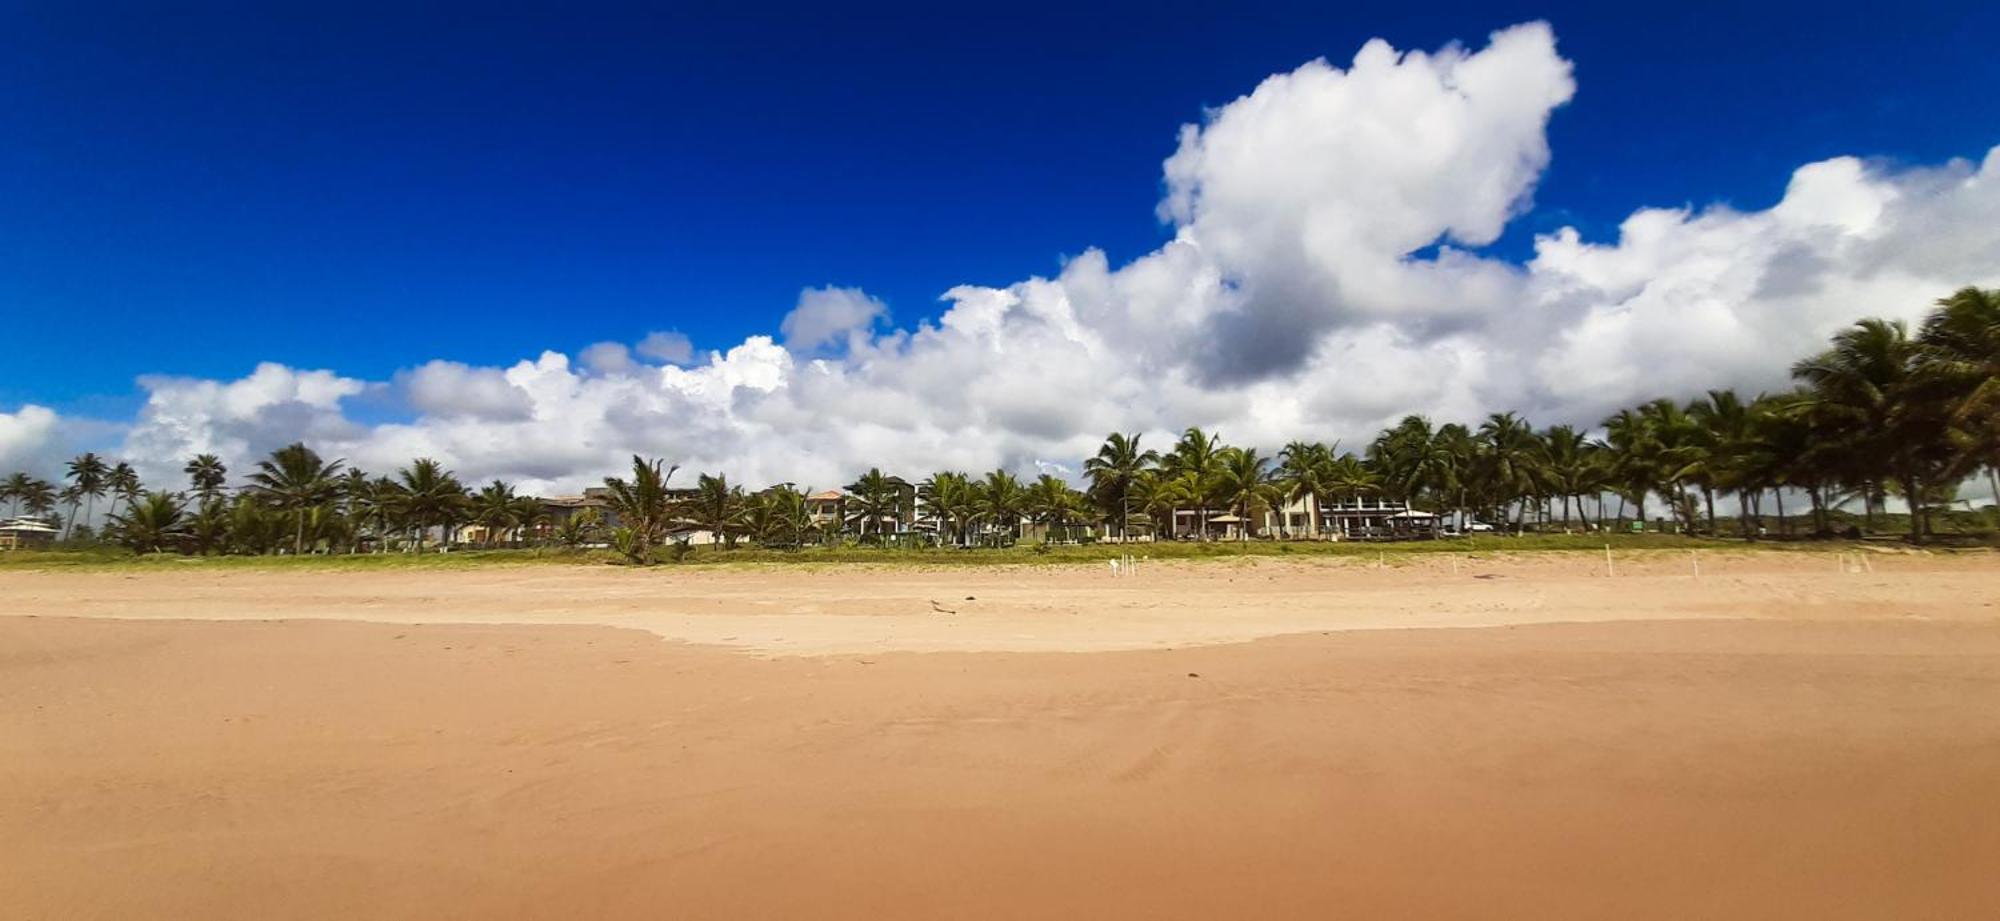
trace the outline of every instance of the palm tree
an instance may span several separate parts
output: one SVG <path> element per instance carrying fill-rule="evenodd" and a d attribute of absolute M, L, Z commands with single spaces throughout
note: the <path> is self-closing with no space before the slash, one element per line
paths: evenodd
<path fill-rule="evenodd" d="M 1320 532 L 1320 501 L 1333 494 L 1332 477 L 1336 466 L 1335 453 L 1337 447 L 1314 442 L 1293 441 L 1280 451 L 1278 475 L 1286 499 L 1304 502 L 1308 537 L 1317 538 Z M 1289 519 L 1280 524 L 1289 534 Z"/>
<path fill-rule="evenodd" d="M 1941 300 L 1923 325 L 1919 340 L 1924 349 L 1925 374 L 1934 397 L 1949 403 L 1949 438 L 1956 453 L 1949 477 L 1964 477 L 1985 466 L 1996 502 L 2000 504 L 2000 291 L 1966 287 Z"/>
<path fill-rule="evenodd" d="M 14 503 L 14 511 L 17 515 L 24 509 L 29 516 L 40 515 L 46 516 L 54 513 L 57 503 L 57 488 L 47 481 L 21 474 L 14 474 L 7 482 L 8 494 Z"/>
<path fill-rule="evenodd" d="M 1181 482 L 1184 498 L 1195 506 L 1199 540 L 1208 540 L 1207 513 L 1212 492 L 1221 469 L 1223 444 L 1218 437 L 1210 435 L 1197 427 L 1189 427 L 1172 450 L 1161 459 L 1161 467 L 1172 478 Z"/>
<path fill-rule="evenodd" d="M 94 515 L 94 500 L 104 495 L 108 484 L 109 468 L 101 458 L 94 453 L 88 452 L 70 461 L 67 468 L 67 476 L 74 491 L 69 497 L 72 511 L 69 526 L 72 531 L 76 523 L 75 509 L 79 500 L 84 504 L 86 524 Z"/>
<path fill-rule="evenodd" d="M 802 542 L 804 537 L 811 529 L 811 520 L 804 493 L 793 488 L 788 484 L 780 484 L 745 497 L 741 519 L 744 533 L 764 546 L 794 546 Z"/>
<path fill-rule="evenodd" d="M 496 478 L 487 486 L 482 488 L 472 499 L 471 515 L 474 522 L 484 527 L 483 544 L 489 548 L 501 534 L 519 526 L 515 494 L 512 486 Z"/>
<path fill-rule="evenodd" d="M 1493 413 L 1481 425 L 1476 434 L 1480 479 L 1489 500 L 1504 512 L 1505 506 L 1518 502 L 1522 503 L 1515 515 L 1515 528 L 1520 529 L 1528 497 L 1538 494 L 1540 481 L 1539 460 L 1544 453 L 1531 426 L 1513 412 Z"/>
<path fill-rule="evenodd" d="M 1745 540 L 1756 541 L 1757 533 L 1751 510 L 1754 495 L 1761 490 L 1759 428 L 1751 403 L 1746 403 L 1732 390 L 1711 390 L 1688 406 L 1688 415 L 1697 425 L 1698 448 L 1681 468 L 1682 475 L 1701 486 L 1707 505 L 1710 534 L 1715 533 L 1714 490 L 1736 492 L 1739 504 L 1739 528 Z"/>
<path fill-rule="evenodd" d="M 143 553 L 158 552 L 178 544 L 188 536 L 183 502 L 177 495 L 161 492 L 150 492 L 143 495 L 143 501 L 130 502 L 124 514 L 113 513 L 109 516 L 107 531 L 136 552 Z"/>
<path fill-rule="evenodd" d="M 1613 487 L 1622 502 L 1629 500 L 1636 505 L 1635 520 L 1644 528 L 1646 497 L 1659 480 L 1663 451 L 1648 417 L 1635 410 L 1625 409 L 1605 420 L 1606 438 L 1611 457 L 1607 472 L 1607 484 Z"/>
<path fill-rule="evenodd" d="M 126 461 L 118 461 L 105 479 L 113 500 L 109 511 L 115 511 L 121 501 L 128 505 L 137 498 L 142 491 L 141 483 L 135 469 Z"/>
<path fill-rule="evenodd" d="M 1025 513 L 1028 501 L 1026 491 L 1016 477 L 1004 470 L 997 469 L 987 474 L 979 485 L 978 514 L 991 526 L 1003 527 L 1009 539 L 1018 539 L 1020 520 Z"/>
<path fill-rule="evenodd" d="M 1026 489 L 1024 508 L 1029 515 L 1047 528 L 1048 538 L 1053 539 L 1058 528 L 1066 529 L 1085 515 L 1090 505 L 1087 496 L 1056 476 L 1044 473 Z"/>
<path fill-rule="evenodd" d="M 227 468 L 215 454 L 203 453 L 189 460 L 182 470 L 189 476 L 194 493 L 205 504 L 218 497 L 227 481 Z"/>
<path fill-rule="evenodd" d="M 899 526 L 902 505 L 898 481 L 882 472 L 879 468 L 873 468 L 845 489 L 851 494 L 849 517 L 859 517 L 859 531 L 865 537 L 872 533 L 880 535 L 883 518 Z"/>
<path fill-rule="evenodd" d="M 962 546 L 968 536 L 968 527 L 978 513 L 979 494 L 976 485 L 966 473 L 941 470 L 918 485 L 917 496 L 927 513 L 937 519 L 940 538 Z"/>
<path fill-rule="evenodd" d="M 1252 535 L 1254 514 L 1281 500 L 1282 492 L 1272 480 L 1269 459 L 1260 456 L 1254 448 L 1231 448 L 1222 450 L 1214 496 L 1240 520 L 1239 540 L 1246 540 Z"/>
<path fill-rule="evenodd" d="M 1480 448 L 1470 429 L 1454 422 L 1433 430 L 1429 420 L 1419 415 L 1408 415 L 1394 427 L 1381 433 L 1367 448 L 1367 462 L 1377 479 L 1378 487 L 1386 496 L 1418 506 L 1428 497 L 1439 511 L 1447 506 L 1465 512 L 1473 502 L 1475 467 Z"/>
<path fill-rule="evenodd" d="M 743 513 L 744 497 L 741 487 L 730 487 L 725 476 L 701 474 L 698 478 L 695 493 L 686 503 L 686 513 L 692 524 L 710 532 L 716 540 L 733 549 L 738 538 L 745 530 Z"/>
<path fill-rule="evenodd" d="M 554 540 L 566 548 L 574 550 L 596 537 L 603 521 L 594 508 L 585 508 L 563 519 L 556 527 L 553 534 Z"/>
<path fill-rule="evenodd" d="M 512 513 L 515 529 L 515 539 L 517 543 L 540 542 L 550 519 L 550 514 L 540 498 L 532 496 L 518 496 L 514 499 Z"/>
<path fill-rule="evenodd" d="M 1114 432 L 1108 437 L 1095 456 L 1084 461 L 1083 470 L 1090 484 L 1089 494 L 1116 523 L 1119 539 L 1126 537 L 1132 487 L 1139 477 L 1159 461 L 1159 452 L 1141 448 L 1141 434 L 1128 434 Z"/>
<path fill-rule="evenodd" d="M 11 502 L 10 516 L 17 516 L 34 479 L 24 472 L 14 472 L 4 482 L 0 482 L 0 499 Z"/>
<path fill-rule="evenodd" d="M 343 462 L 338 460 L 328 462 L 302 443 L 294 443 L 273 452 L 270 457 L 258 462 L 257 471 L 250 476 L 250 490 L 270 508 L 293 513 L 295 521 L 293 553 L 304 554 L 307 509 L 332 501 L 340 488 L 336 478 Z"/>
<path fill-rule="evenodd" d="M 1540 438 L 1542 453 L 1539 464 L 1551 489 L 1561 497 L 1563 504 L 1562 520 L 1566 526 L 1570 519 L 1571 501 L 1575 500 L 1579 516 L 1582 511 L 1582 496 L 1597 489 L 1597 466 L 1591 441 L 1583 432 L 1566 425 L 1557 425 L 1546 430 Z"/>
<path fill-rule="evenodd" d="M 1834 335 L 1832 349 L 1793 365 L 1792 374 L 1811 388 L 1814 404 L 1842 437 L 1856 471 L 1877 495 L 1890 478 L 1897 480 L 1911 504 L 1911 541 L 1921 543 L 1927 532 L 1927 488 L 1937 483 L 1951 466 L 1947 411 L 1937 401 L 1923 398 L 1933 380 L 1921 363 L 1925 356 L 1903 322 L 1871 319 L 1862 321 Z"/>
<path fill-rule="evenodd" d="M 663 460 L 650 460 L 633 455 L 631 479 L 606 478 L 604 482 L 608 493 L 608 504 L 629 537 L 624 550 L 631 562 L 643 564 L 650 562 L 652 549 L 669 534 L 680 506 L 666 486 L 678 466 L 664 467 Z"/>
<path fill-rule="evenodd" d="M 206 555 L 225 546 L 229 542 L 230 511 L 228 505 L 218 497 L 201 502 L 194 514 L 186 519 L 185 527 L 186 535 L 192 551 L 197 554 Z"/>
<path fill-rule="evenodd" d="M 406 527 L 415 532 L 417 552 L 423 552 L 425 535 L 430 528 L 437 527 L 443 531 L 442 538 L 448 542 L 450 529 L 460 521 L 470 503 L 464 486 L 435 459 L 417 458 L 410 466 L 399 471 L 392 493 L 387 500 L 393 515 Z"/>

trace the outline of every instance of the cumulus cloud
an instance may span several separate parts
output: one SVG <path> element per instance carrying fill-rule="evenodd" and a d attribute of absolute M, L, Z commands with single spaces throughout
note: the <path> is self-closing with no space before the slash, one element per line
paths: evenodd
<path fill-rule="evenodd" d="M 677 331 L 655 331 L 647 334 L 637 345 L 636 349 L 641 355 L 656 361 L 672 364 L 683 365 L 692 361 L 694 356 L 694 347 L 689 337 Z"/>
<path fill-rule="evenodd" d="M 595 343 L 586 347 L 579 352 L 579 360 L 588 368 L 605 374 L 623 374 L 632 371 L 636 366 L 631 350 L 623 343 L 606 341 Z"/>
<path fill-rule="evenodd" d="M 878 320 L 886 317 L 886 306 L 857 288 L 827 287 L 802 291 L 795 307 L 781 321 L 780 330 L 786 347 L 796 352 L 809 353 L 834 345 L 866 337 Z"/>
<path fill-rule="evenodd" d="M 29 470 L 44 475 L 55 467 L 60 443 L 58 414 L 47 407 L 28 403 L 12 413 L 0 412 L 0 470 Z"/>
<path fill-rule="evenodd" d="M 1165 165 L 1160 216 L 1174 233 L 1164 246 L 1120 266 L 1085 248 L 1051 277 L 950 289 L 938 319 L 896 329 L 884 304 L 858 288 L 806 288 L 776 332 L 698 356 L 684 337 L 655 333 L 637 347 L 600 343 L 572 359 L 553 350 L 502 369 L 430 361 L 383 385 L 266 364 L 238 382 L 142 378 L 150 397 L 126 442 L 126 454 L 166 465 L 197 451 L 216 451 L 236 465 L 297 437 L 377 471 L 436 456 L 472 479 L 500 476 L 539 492 L 575 490 L 641 452 L 757 484 L 839 485 L 874 464 L 915 476 L 937 469 L 1072 469 L 1110 430 L 1143 431 L 1155 444 L 1186 425 L 1204 425 L 1239 443 L 1275 446 L 1296 437 L 1361 441 L 1405 411 L 1463 420 L 1497 409 L 1522 409 L 1538 422 L 1593 422 L 1618 405 L 1715 386 L 1780 387 L 1787 364 L 1860 315 L 1916 316 L 1931 300 L 1964 284 L 2000 285 L 2000 155 L 1915 169 L 1845 157 L 1801 166 L 1773 209 L 1640 208 L 1606 241 L 1564 229 L 1537 239 L 1533 259 L 1518 265 L 1479 252 L 1527 207 L 1550 157 L 1545 126 L 1577 87 L 1545 24 L 1501 30 L 1482 47 L 1408 53 L 1371 41 L 1345 67 L 1318 60 L 1273 77 L 1183 129 Z M 342 405 L 378 385 L 408 405 L 408 420 L 357 423 Z"/>

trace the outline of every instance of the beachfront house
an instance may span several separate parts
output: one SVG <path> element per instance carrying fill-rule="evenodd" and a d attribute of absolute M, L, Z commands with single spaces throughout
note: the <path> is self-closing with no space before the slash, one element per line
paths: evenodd
<path fill-rule="evenodd" d="M 0 551 L 41 548 L 46 547 L 53 543 L 58 533 L 57 529 L 40 519 L 22 517 L 0 522 Z"/>
<path fill-rule="evenodd" d="M 1308 509 L 1309 497 L 1299 497 L 1264 512 L 1262 526 L 1264 532 L 1292 537 L 1311 537 L 1316 516 L 1317 536 L 1322 539 L 1341 540 L 1391 540 L 1431 538 L 1437 535 L 1437 516 L 1433 513 L 1413 508 L 1401 500 L 1371 495 L 1318 499 L 1316 508 Z"/>
<path fill-rule="evenodd" d="M 808 515 L 815 530 L 823 532 L 839 526 L 845 519 L 846 494 L 836 488 L 809 494 L 805 500 Z"/>

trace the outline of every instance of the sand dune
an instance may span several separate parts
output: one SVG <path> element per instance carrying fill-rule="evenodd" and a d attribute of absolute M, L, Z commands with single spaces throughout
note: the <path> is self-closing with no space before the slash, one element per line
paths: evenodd
<path fill-rule="evenodd" d="M 11 617 L 0 617 L 0 898 L 6 918 L 1328 918 L 1969 918 L 1990 916 L 2000 889 L 2000 568 L 1990 558 L 1879 558 L 1873 574 L 1839 575 L 1831 561 L 1773 555 L 1706 561 L 1699 583 L 1670 560 L 1636 561 L 1611 580 L 1577 557 L 1505 561 L 1453 575 L 1446 560 L 1383 570 L 1310 564 L 1166 567 L 1121 583 L 1080 571 L 620 571 L 537 569 L 391 574 L 0 574 Z M 956 615 L 927 608 L 956 591 Z"/>

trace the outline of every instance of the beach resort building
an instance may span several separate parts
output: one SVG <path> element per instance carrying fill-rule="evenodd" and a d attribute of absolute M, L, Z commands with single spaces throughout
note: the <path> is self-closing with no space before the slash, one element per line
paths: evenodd
<path fill-rule="evenodd" d="M 1366 495 L 1318 500 L 1316 509 L 1309 507 L 1310 497 L 1297 498 L 1263 513 L 1262 528 L 1268 533 L 1292 537 L 1313 537 L 1315 519 L 1318 537 L 1336 540 L 1387 540 L 1431 538 L 1437 535 L 1437 517 L 1434 513 L 1412 508 L 1401 500 Z"/>

